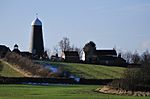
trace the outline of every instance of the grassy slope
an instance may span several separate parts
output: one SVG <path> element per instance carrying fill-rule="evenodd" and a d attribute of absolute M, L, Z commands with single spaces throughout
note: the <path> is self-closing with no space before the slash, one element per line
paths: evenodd
<path fill-rule="evenodd" d="M 106 79 L 119 78 L 121 77 L 123 72 L 126 69 L 122 67 L 107 66 L 97 65 L 85 64 L 69 63 L 52 63 L 50 64 L 54 65 L 64 68 L 66 70 L 71 72 L 71 74 L 76 75 L 76 76 L 90 79 L 90 78 L 97 79 Z"/>
<path fill-rule="evenodd" d="M 88 85 L 55 85 L 45 86 L 27 85 L 0 85 L 0 99 L 142 99 L 150 99 L 150 97 L 144 97 L 122 96 L 112 95 L 104 94 L 93 92 L 93 90 L 100 86 Z"/>
<path fill-rule="evenodd" d="M 53 65 L 57 65 L 55 66 L 61 67 L 66 70 L 72 72 L 70 73 L 79 77 L 88 78 L 101 79 L 105 79 L 120 78 L 122 73 L 125 68 L 119 67 L 104 66 L 100 65 L 83 64 L 72 63 L 50 63 Z M 6 62 L 3 61 L 1 62 L 4 67 L 1 74 L 3 75 L 1 76 L 12 77 L 22 77 L 24 76 L 20 73 L 11 68 L 10 64 L 9 64 Z M 46 63 L 48 63 L 47 61 Z"/>
<path fill-rule="evenodd" d="M 10 77 L 23 77 L 23 75 L 12 68 L 11 69 L 11 65 L 8 63 L 4 61 L 0 60 L 1 62 L 0 63 L 3 67 L 2 71 L 0 72 L 1 74 L 1 76 Z"/>

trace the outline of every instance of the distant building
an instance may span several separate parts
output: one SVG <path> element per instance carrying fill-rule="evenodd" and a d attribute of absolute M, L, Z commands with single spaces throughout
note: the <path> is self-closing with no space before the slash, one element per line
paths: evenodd
<path fill-rule="evenodd" d="M 63 58 L 65 62 L 71 62 L 76 63 L 80 62 L 79 55 L 77 51 L 66 51 L 62 52 L 62 60 Z"/>
<path fill-rule="evenodd" d="M 14 48 L 12 51 L 13 52 L 20 54 L 20 50 L 18 49 L 18 45 L 16 44 L 15 43 Z"/>
<path fill-rule="evenodd" d="M 31 39 L 30 48 L 30 52 L 24 51 L 25 52 L 20 51 L 17 44 L 14 45 L 14 49 L 11 51 L 14 52 L 20 55 L 34 59 L 42 59 L 46 60 L 49 59 L 49 58 L 46 51 L 44 51 L 44 44 L 43 39 L 42 26 L 42 22 L 37 18 L 31 23 L 32 27 L 32 32 Z M 3 45 L 0 45 L 0 58 L 4 57 L 8 51 L 11 52 L 9 48 Z"/>
<path fill-rule="evenodd" d="M 25 51 L 24 51 L 20 53 L 23 57 L 27 57 L 31 59 L 33 59 L 33 57 L 32 53 Z"/>
<path fill-rule="evenodd" d="M 37 18 L 31 23 L 32 27 L 32 34 L 31 38 L 30 51 L 35 57 L 36 55 L 36 59 L 37 57 L 38 59 L 43 58 L 44 50 L 43 34 L 42 31 L 42 22 Z"/>
<path fill-rule="evenodd" d="M 111 65 L 125 65 L 126 63 L 126 62 L 122 57 L 121 59 L 121 55 L 117 56 L 117 53 L 115 49 L 109 50 L 97 50 L 96 47 L 95 43 L 91 41 L 85 45 L 83 49 L 84 53 L 84 57 L 86 58 L 84 58 L 86 63 L 96 64 Z"/>
<path fill-rule="evenodd" d="M 11 51 L 8 46 L 7 48 L 5 45 L 0 45 L 0 58 L 4 58 L 7 53 L 7 52 L 11 52 Z"/>
<path fill-rule="evenodd" d="M 50 61 L 57 62 L 61 62 L 65 59 L 62 59 L 62 57 L 59 57 L 57 52 L 56 54 L 51 56 L 50 59 Z"/>
<path fill-rule="evenodd" d="M 33 58 L 33 57 L 32 53 L 25 51 L 21 51 L 20 52 L 19 47 L 16 43 L 14 46 L 14 50 L 13 48 L 12 52 L 16 53 L 25 57 L 32 58 Z"/>

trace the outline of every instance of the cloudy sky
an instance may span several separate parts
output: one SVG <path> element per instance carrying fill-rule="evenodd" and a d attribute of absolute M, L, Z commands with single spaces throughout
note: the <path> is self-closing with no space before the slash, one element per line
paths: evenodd
<path fill-rule="evenodd" d="M 30 42 L 31 30 L 31 23 L 35 18 L 37 13 L 40 20 L 42 21 L 43 25 L 44 40 L 45 48 L 53 50 L 54 47 L 58 45 L 58 42 L 64 37 L 68 37 L 70 40 L 72 42 L 70 43 L 82 48 L 86 43 L 90 41 L 94 41 L 98 48 L 102 48 L 104 49 L 116 47 L 118 50 L 125 51 L 133 51 L 137 50 L 139 52 L 144 52 L 147 48 L 150 52 L 150 0 L 0 0 L 0 44 L 8 45 L 12 50 L 14 44 L 18 44 L 20 49 L 20 50 L 24 50 L 28 51 Z"/>

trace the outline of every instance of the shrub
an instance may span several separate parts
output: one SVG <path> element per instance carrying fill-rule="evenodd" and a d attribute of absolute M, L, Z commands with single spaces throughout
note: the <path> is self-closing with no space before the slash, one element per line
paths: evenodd
<path fill-rule="evenodd" d="M 111 84 L 112 84 L 112 86 L 119 88 L 121 88 L 127 90 L 133 90 L 131 91 L 138 90 L 150 90 L 149 88 L 150 84 L 149 81 L 150 83 L 150 64 L 143 64 L 141 68 L 129 68 L 126 70 L 125 71 L 123 75 L 123 79 L 118 80 L 114 80 Z M 139 89 L 141 88 L 146 88 L 144 89 Z"/>
<path fill-rule="evenodd" d="M 33 76 L 48 77 L 49 77 L 49 75 L 50 71 L 46 69 L 42 66 L 38 64 L 33 63 L 32 60 L 31 60 L 26 57 L 24 57 L 20 55 L 13 52 L 10 52 L 6 54 L 5 59 L 6 61 L 12 64 L 17 66 L 17 68 L 19 68 L 25 71 L 30 72 Z"/>
<path fill-rule="evenodd" d="M 1 61 L 0 62 L 0 75 L 1 77 L 1 73 L 3 69 L 3 65 Z"/>

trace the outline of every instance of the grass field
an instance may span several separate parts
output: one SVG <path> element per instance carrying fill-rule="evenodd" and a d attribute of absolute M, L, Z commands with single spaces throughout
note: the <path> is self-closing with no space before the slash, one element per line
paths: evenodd
<path fill-rule="evenodd" d="M 23 77 L 23 75 L 12 68 L 11 69 L 11 65 L 8 63 L 4 61 L 0 60 L 0 66 L 3 66 L 2 71 L 0 71 L 1 76 L 10 77 Z"/>
<path fill-rule="evenodd" d="M 89 79 L 107 79 L 120 78 L 122 75 L 124 69 L 125 71 L 125 68 L 121 67 L 108 66 L 98 65 L 84 64 L 74 63 L 70 63 L 54 62 L 45 62 L 54 66 L 63 68 L 63 70 L 68 71 L 73 75 L 77 77 Z M 25 76 L 12 68 L 14 66 L 12 66 L 8 63 L 4 61 L 0 60 L 1 61 L 0 63 L 3 67 L 2 71 L 0 71 L 1 75 L 7 77 L 22 77 Z M 43 61 L 38 61 L 41 62 Z"/>
<path fill-rule="evenodd" d="M 150 97 L 143 97 L 127 96 L 123 96 L 111 95 L 98 93 L 93 91 L 95 89 L 101 86 L 91 85 L 51 85 L 47 86 L 33 85 L 0 85 L 0 99 L 150 99 Z"/>
<path fill-rule="evenodd" d="M 106 79 L 121 78 L 122 76 L 122 74 L 125 69 L 126 68 L 121 67 L 109 66 L 98 65 L 86 64 L 70 63 L 53 63 L 53 62 L 50 64 L 57 66 L 64 68 L 63 69 L 68 71 L 72 73 L 70 74 L 72 74 L 78 77 L 83 78 L 92 79 L 90 78 L 95 79 Z"/>
<path fill-rule="evenodd" d="M 0 99 L 142 99 L 150 99 L 150 97 L 144 97 L 126 96 L 121 96 L 115 95 L 105 94 L 94 92 L 95 89 L 103 86 L 93 85 L 51 85 L 47 86 L 37 85 L 15 85 L 11 84 L 11 85 L 0 84 Z M 57 67 L 61 67 L 75 75 L 79 77 L 90 78 L 106 79 L 107 78 L 120 78 L 122 73 L 125 68 L 119 67 L 113 67 L 98 65 L 83 64 L 67 63 L 49 63 Z M 2 61 L 0 63 L 1 64 L 0 66 L 3 66 L 2 72 L 0 72 L 2 76 L 13 77 L 22 77 L 23 75 L 13 69 L 9 63 Z"/>

